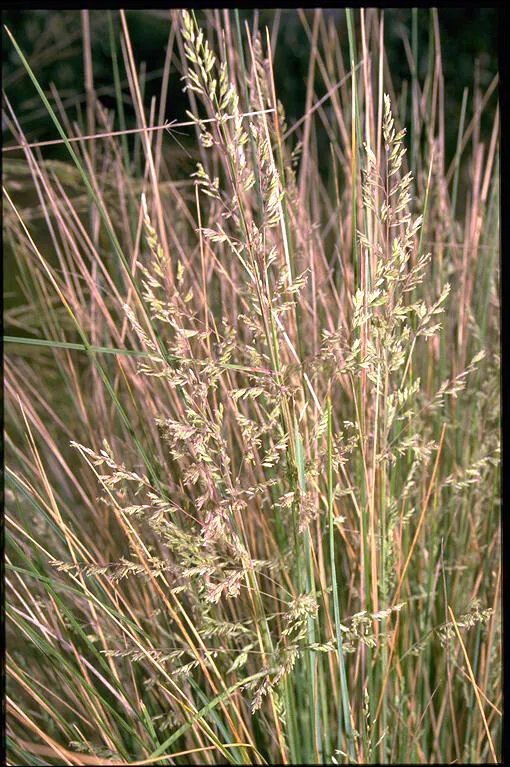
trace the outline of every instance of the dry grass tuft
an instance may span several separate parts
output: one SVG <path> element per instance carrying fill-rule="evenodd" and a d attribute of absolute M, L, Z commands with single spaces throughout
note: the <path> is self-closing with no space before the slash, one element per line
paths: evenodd
<path fill-rule="evenodd" d="M 190 100 L 189 121 L 198 141 L 189 185 L 173 177 L 164 146 L 172 143 L 172 130 L 157 138 L 155 105 L 145 112 L 126 17 L 120 12 L 124 62 L 139 124 L 139 169 L 90 86 L 85 132 L 106 138 L 83 141 L 61 107 L 44 102 L 70 154 L 69 164 L 46 161 L 43 146 L 30 146 L 7 99 L 4 116 L 21 151 L 4 172 L 4 239 L 15 254 L 23 302 L 4 317 L 9 334 L 5 354 L 8 738 L 10 764 L 410 763 L 498 761 L 501 731 L 499 472 L 498 114 L 489 145 L 461 129 L 452 175 L 445 154 L 439 41 L 424 81 L 411 74 L 412 159 L 401 102 L 384 62 L 383 12 L 371 9 L 347 15 L 352 65 L 318 9 L 308 30 L 311 42 L 306 114 L 298 126 L 288 126 L 275 90 L 269 36 L 242 29 L 236 12 L 205 12 L 203 30 L 192 11 L 172 12 L 173 67 L 180 68 Z M 327 178 L 319 148 L 319 135 L 328 136 L 331 159 Z M 458 195 L 459 168 L 468 169 L 469 189 Z M 329 94 L 326 100 L 316 98 L 318 72 Z M 41 97 L 37 76 L 13 41 Z M 28 186 L 36 197 L 28 208 L 21 193 Z"/>

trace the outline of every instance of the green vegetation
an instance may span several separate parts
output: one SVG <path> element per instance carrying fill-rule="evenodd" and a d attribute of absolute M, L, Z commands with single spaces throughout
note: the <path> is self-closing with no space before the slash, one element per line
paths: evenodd
<path fill-rule="evenodd" d="M 411 75 L 395 84 L 385 51 L 386 19 L 382 11 L 347 11 L 342 32 L 320 12 L 299 16 L 309 44 L 303 116 L 291 124 L 277 95 L 271 29 L 246 24 L 237 11 L 173 12 L 158 97 L 146 101 L 128 13 L 107 17 L 115 111 L 107 111 L 96 93 L 88 11 L 81 14 L 86 104 L 81 125 L 72 121 L 55 92 L 47 93 L 28 54 L 8 29 L 6 36 L 59 144 L 59 159 L 46 159 L 47 147 L 29 139 L 6 90 L 3 115 L 17 149 L 4 148 L 4 242 L 15 263 L 16 299 L 5 311 L 7 734 L 10 763 L 27 765 L 146 764 L 496 763 L 501 757 L 501 667 L 499 443 L 499 113 L 490 110 L 498 78 L 460 99 L 453 152 L 447 148 L 443 67 L 437 11 L 427 16 L 431 33 L 426 70 L 418 68 L 418 11 L 405 35 Z M 169 82 L 178 72 L 190 103 L 184 119 L 163 129 Z M 128 95 L 137 128 L 127 127 L 125 103 Z M 190 171 L 174 160 L 185 154 Z"/>

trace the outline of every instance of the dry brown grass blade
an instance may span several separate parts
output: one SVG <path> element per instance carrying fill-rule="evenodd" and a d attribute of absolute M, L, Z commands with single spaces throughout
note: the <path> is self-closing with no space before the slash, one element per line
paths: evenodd
<path fill-rule="evenodd" d="M 471 664 L 463 641 L 456 622 L 454 614 L 450 606 L 447 606 L 453 623 L 455 631 L 462 649 L 468 670 L 469 677 L 472 684 L 476 699 L 484 725 L 491 753 L 494 763 L 500 763 L 495 752 L 494 746 L 488 725 L 483 706 L 480 696 L 480 692 L 474 676 Z"/>

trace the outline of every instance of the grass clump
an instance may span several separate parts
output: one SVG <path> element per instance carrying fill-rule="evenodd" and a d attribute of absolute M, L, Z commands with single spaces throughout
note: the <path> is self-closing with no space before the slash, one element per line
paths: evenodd
<path fill-rule="evenodd" d="M 342 49 L 318 10 L 314 15 L 311 44 L 306 114 L 298 127 L 289 127 L 275 91 L 270 35 L 243 29 L 238 14 L 206 12 L 203 29 L 192 12 L 171 12 L 177 53 L 167 60 L 180 69 L 190 101 L 187 123 L 197 142 L 188 184 L 174 178 L 154 127 L 156 104 L 145 112 L 125 13 L 120 14 L 125 69 L 139 121 L 138 169 L 99 100 L 90 92 L 88 126 L 106 138 L 79 142 L 79 127 L 45 97 L 24 53 L 16 48 L 70 154 L 69 168 L 45 161 L 43 147 L 30 146 L 6 97 L 5 117 L 23 153 L 17 160 L 38 199 L 24 207 L 17 182 L 5 172 L 4 235 L 15 256 L 23 303 L 6 314 L 6 471 L 8 742 L 13 764 L 235 764 L 496 762 L 500 752 L 501 718 L 499 586 L 498 115 L 489 146 L 475 140 L 468 191 L 460 195 L 459 170 L 466 163 L 463 125 L 451 175 L 446 169 L 439 41 L 423 84 L 412 70 L 412 156 L 409 164 L 402 106 L 384 63 L 384 16 L 376 9 L 347 15 L 350 66 L 344 68 Z M 315 98 L 316 68 L 327 90 L 327 100 Z M 40 247 L 32 230 L 42 220 L 48 244 Z M 326 171 L 318 148 L 326 135 L 330 159 Z"/>

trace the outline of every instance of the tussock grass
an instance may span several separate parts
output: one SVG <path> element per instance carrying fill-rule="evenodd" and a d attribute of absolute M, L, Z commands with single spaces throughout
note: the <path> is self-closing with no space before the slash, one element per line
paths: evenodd
<path fill-rule="evenodd" d="M 15 255 L 22 303 L 5 315 L 6 581 L 9 760 L 17 764 L 235 764 L 496 762 L 500 756 L 501 700 L 499 488 L 499 254 L 498 112 L 488 145 L 481 143 L 479 127 L 492 92 L 478 95 L 473 115 L 463 94 L 455 157 L 444 154 L 444 98 L 438 20 L 433 11 L 430 65 L 423 82 L 416 73 L 416 16 L 407 50 L 412 66 L 410 93 L 396 94 L 385 60 L 383 12 L 347 12 L 348 51 L 320 12 L 299 15 L 311 42 L 305 114 L 296 126 L 288 125 L 275 88 L 269 32 L 244 29 L 237 12 L 205 12 L 202 29 L 193 12 L 173 12 L 160 99 L 164 100 L 170 67 L 181 70 L 190 100 L 189 125 L 197 137 L 190 179 L 174 177 L 165 145 L 180 137 L 170 128 L 162 132 L 159 104 L 145 105 L 126 14 L 109 18 L 110 45 L 121 34 L 123 58 L 111 57 L 118 115 L 107 114 L 94 92 L 89 24 L 82 12 L 87 109 L 81 129 L 42 89 L 25 53 L 10 39 L 69 155 L 69 164 L 46 161 L 45 148 L 27 140 L 6 95 L 3 112 L 19 150 L 4 168 L 4 239 Z M 139 122 L 133 151 L 126 141 L 121 75 L 126 77 Z M 38 200 L 28 208 L 20 193 L 29 186 Z M 327 135 L 328 162 L 319 154 Z M 43 244 L 33 232 L 45 228 Z M 328 98 L 316 95 L 319 81 Z"/>

